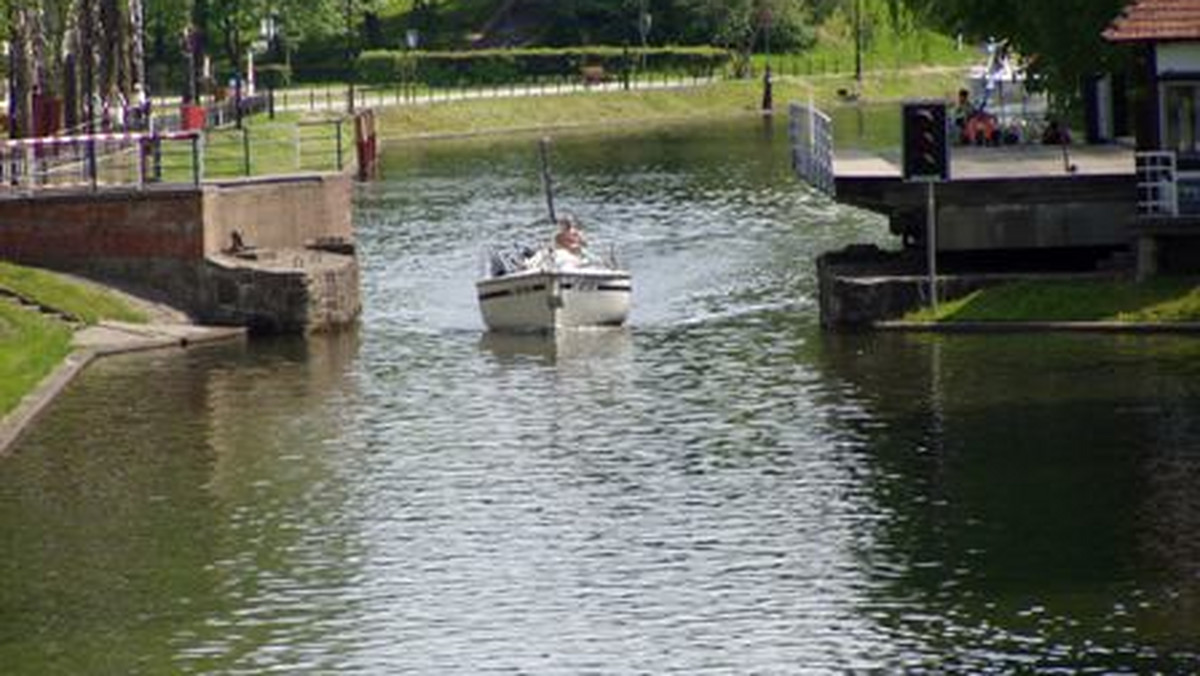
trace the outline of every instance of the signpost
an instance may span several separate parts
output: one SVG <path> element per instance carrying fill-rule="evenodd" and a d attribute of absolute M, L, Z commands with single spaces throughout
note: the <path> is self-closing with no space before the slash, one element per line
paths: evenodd
<path fill-rule="evenodd" d="M 937 229 L 935 184 L 949 180 L 949 154 L 946 104 L 941 101 L 915 101 L 905 103 L 903 107 L 903 179 L 908 182 L 926 184 L 926 243 L 929 295 L 932 309 L 936 314 L 938 307 L 937 263 Z"/>

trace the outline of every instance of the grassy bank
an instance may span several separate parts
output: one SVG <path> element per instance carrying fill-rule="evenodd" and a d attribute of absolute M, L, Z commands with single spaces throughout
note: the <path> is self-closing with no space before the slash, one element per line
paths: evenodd
<path fill-rule="evenodd" d="M 1138 323 L 1200 322 L 1200 278 L 1159 278 L 1140 283 L 1121 281 L 1031 281 L 1003 285 L 978 291 L 963 298 L 941 304 L 936 315 L 927 309 L 911 313 L 904 318 L 909 321 L 949 323 L 958 322 L 1001 322 L 1010 321 L 1035 322 L 1100 321 Z"/>
<path fill-rule="evenodd" d="M 69 326 L 40 314 L 23 309 L 14 304 L 0 301 L 0 416 L 13 409 L 17 403 L 63 360 L 69 352 L 72 332 Z"/>
<path fill-rule="evenodd" d="M 120 297 L 104 288 L 72 280 L 54 273 L 0 261 L 0 288 L 77 318 L 87 324 L 95 324 L 104 319 L 141 323 L 147 322 L 146 314 L 132 307 Z"/>
<path fill-rule="evenodd" d="M 384 141 L 444 135 L 475 134 L 602 125 L 655 123 L 756 114 L 760 110 L 763 85 L 759 80 L 726 81 L 686 88 L 658 90 L 597 92 L 498 99 L 439 102 L 435 104 L 384 108 L 379 111 L 379 132 Z M 916 96 L 949 97 L 961 84 L 965 72 L 957 67 L 868 73 L 860 87 L 853 79 L 843 75 L 811 78 L 779 77 L 774 80 L 773 91 L 776 111 L 784 111 L 789 101 L 807 101 L 811 92 L 819 103 L 834 105 L 842 99 L 839 92 L 855 92 L 860 102 L 866 103 L 894 101 Z"/>
<path fill-rule="evenodd" d="M 70 353 L 73 329 L 69 324 L 42 313 L 25 308 L 10 300 L 0 298 L 0 416 L 7 413 Z M 78 318 L 90 325 L 105 319 L 145 322 L 148 317 L 114 294 L 89 284 L 79 283 L 49 272 L 0 262 L 0 288 Z"/>

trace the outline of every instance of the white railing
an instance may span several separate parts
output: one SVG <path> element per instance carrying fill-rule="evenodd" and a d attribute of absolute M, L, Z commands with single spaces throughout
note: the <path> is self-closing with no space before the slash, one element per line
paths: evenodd
<path fill-rule="evenodd" d="M 1174 217 L 1179 215 L 1179 196 L 1176 154 L 1171 151 L 1148 151 L 1136 153 L 1137 197 L 1138 214 L 1142 216 L 1163 216 Z"/>
<path fill-rule="evenodd" d="M 812 105 L 793 104 L 789 105 L 789 135 L 791 143 L 793 168 L 800 178 L 828 196 L 833 197 L 837 191 L 833 163 L 833 151 L 834 147 L 832 119 Z"/>

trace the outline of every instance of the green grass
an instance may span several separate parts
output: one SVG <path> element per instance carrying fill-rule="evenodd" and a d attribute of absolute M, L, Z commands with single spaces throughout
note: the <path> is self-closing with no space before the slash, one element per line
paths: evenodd
<path fill-rule="evenodd" d="M 1119 281 L 1034 281 L 1012 283 L 980 290 L 960 299 L 940 304 L 936 317 L 928 308 L 905 315 L 906 321 L 948 323 L 959 322 L 1050 321 L 1098 321 L 1163 323 L 1200 321 L 1200 278 L 1165 277 L 1139 283 Z"/>
<path fill-rule="evenodd" d="M 725 117 L 757 113 L 761 102 L 762 84 L 759 80 L 721 81 L 686 89 L 598 92 L 499 99 L 443 102 L 429 105 L 386 108 L 379 111 L 378 121 L 381 138 L 388 140 L 434 135 L 474 134 L 576 126 L 601 125 Z M 818 102 L 831 105 L 838 101 L 837 91 L 852 88 L 859 92 L 861 102 L 884 102 L 912 96 L 949 96 L 960 84 L 965 71 L 955 68 L 868 73 L 860 89 L 851 76 L 830 76 L 807 78 L 781 76 L 774 79 L 774 97 L 777 111 L 783 111 L 788 101 L 807 101 L 810 90 Z"/>
<path fill-rule="evenodd" d="M 71 281 L 53 273 L 0 261 L 0 287 L 37 302 L 42 305 L 73 315 L 88 324 L 96 324 L 103 318 L 144 324 L 147 320 L 146 314 L 132 307 L 118 296 L 104 289 Z"/>
<path fill-rule="evenodd" d="M 0 415 L 7 413 L 69 354 L 72 330 L 66 324 L 20 308 L 14 304 L 0 301 Z"/>

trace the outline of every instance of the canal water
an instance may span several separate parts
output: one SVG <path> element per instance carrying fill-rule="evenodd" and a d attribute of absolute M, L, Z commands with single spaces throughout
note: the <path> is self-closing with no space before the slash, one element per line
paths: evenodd
<path fill-rule="evenodd" d="M 552 144 L 560 207 L 580 216 L 593 243 L 611 244 L 635 278 L 634 310 L 628 330 L 544 339 L 485 336 L 472 293 L 482 244 L 546 239 L 534 138 L 512 138 L 389 148 L 383 180 L 362 188 L 357 200 L 366 310 L 359 330 L 337 337 L 272 341 L 105 360 L 89 370 L 0 467 L 0 673 L 91 673 L 563 673 L 824 673 L 856 670 L 983 673 L 1182 673 L 1200 668 L 1200 341 L 1180 337 L 826 335 L 818 329 L 813 258 L 821 251 L 858 241 L 886 241 L 884 222 L 812 196 L 791 178 L 783 131 L 744 121 L 610 136 L 564 135 Z"/>

